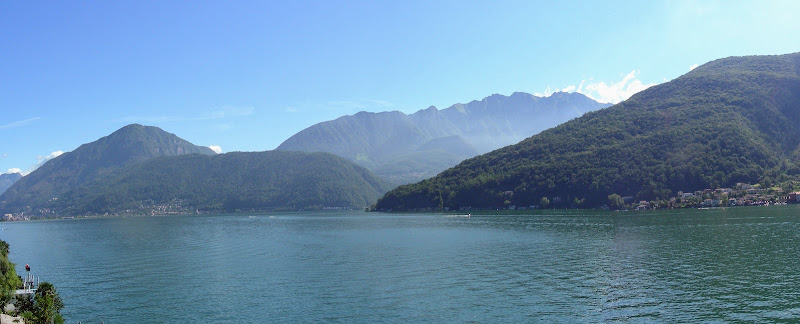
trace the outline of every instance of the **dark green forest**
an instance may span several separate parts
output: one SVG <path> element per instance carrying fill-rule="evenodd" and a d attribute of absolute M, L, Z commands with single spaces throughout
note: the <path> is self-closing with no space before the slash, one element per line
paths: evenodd
<path fill-rule="evenodd" d="M 430 179 L 396 188 L 380 199 L 374 208 L 381 210 L 408 210 L 424 208 L 493 208 L 513 204 L 520 206 L 537 205 L 546 197 L 553 207 L 573 206 L 580 201 L 580 207 L 594 207 L 608 203 L 609 195 L 633 196 L 638 200 L 664 199 L 677 192 L 731 186 L 738 182 L 771 184 L 799 178 L 800 138 L 800 53 L 777 56 L 732 57 L 709 62 L 672 81 L 652 87 L 615 106 L 589 113 L 520 142 L 465 161 Z"/>
<path fill-rule="evenodd" d="M 62 215 L 118 214 L 169 211 L 233 212 L 238 211 L 288 209 L 317 209 L 329 207 L 363 208 L 373 203 L 393 185 L 375 176 L 366 169 L 344 159 L 328 153 L 313 153 L 274 151 L 260 152 L 235 152 L 211 156 L 197 154 L 159 157 L 121 170 L 110 176 L 102 178 L 69 191 L 47 206 Z"/>

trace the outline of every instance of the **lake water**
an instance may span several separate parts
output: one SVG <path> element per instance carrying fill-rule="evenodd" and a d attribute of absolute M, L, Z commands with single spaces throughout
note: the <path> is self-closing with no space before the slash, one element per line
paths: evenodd
<path fill-rule="evenodd" d="M 785 321 L 800 318 L 800 206 L 638 212 L 560 211 L 473 214 L 472 218 L 448 217 L 440 214 L 404 215 L 355 212 L 119 218 L 0 223 L 0 238 L 11 244 L 11 258 L 22 274 L 27 262 L 41 279 L 54 283 L 67 306 L 61 311 L 68 323 L 127 323 L 168 322 L 172 323 L 263 322 L 609 322 Z"/>

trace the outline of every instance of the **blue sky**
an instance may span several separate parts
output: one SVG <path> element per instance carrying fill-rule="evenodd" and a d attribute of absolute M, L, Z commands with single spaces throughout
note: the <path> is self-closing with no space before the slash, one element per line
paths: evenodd
<path fill-rule="evenodd" d="M 519 91 L 545 95 L 558 90 L 579 91 L 599 100 L 617 102 L 648 86 L 668 81 L 689 71 L 692 66 L 728 56 L 800 52 L 800 1 L 292 1 L 0 1 L 0 173 L 19 170 L 28 172 L 47 159 L 97 139 L 131 123 L 157 126 L 199 145 L 220 147 L 223 152 L 271 150 L 291 135 L 318 122 L 361 111 L 398 110 L 409 113 L 434 105 L 441 109 L 498 93 L 506 95 Z"/>

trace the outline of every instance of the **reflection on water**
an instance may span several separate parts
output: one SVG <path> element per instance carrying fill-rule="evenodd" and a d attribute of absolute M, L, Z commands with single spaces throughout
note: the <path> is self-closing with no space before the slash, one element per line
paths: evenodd
<path fill-rule="evenodd" d="M 33 272 L 56 285 L 67 307 L 62 311 L 68 322 L 224 322 L 413 321 L 417 322 L 574 321 L 779 321 L 800 317 L 800 300 L 797 296 L 800 219 L 797 206 L 627 213 L 592 211 L 537 211 L 534 215 L 519 213 L 475 213 L 469 218 L 431 215 L 366 214 L 361 212 L 246 215 L 151 217 L 4 223 L 0 238 L 11 244 L 11 259 L 19 265 L 31 264 Z"/>

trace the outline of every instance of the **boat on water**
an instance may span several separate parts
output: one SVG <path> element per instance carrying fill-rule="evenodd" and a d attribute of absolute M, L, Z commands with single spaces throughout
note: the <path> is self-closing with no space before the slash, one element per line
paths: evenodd
<path fill-rule="evenodd" d="M 444 217 L 462 217 L 467 218 L 471 217 L 471 214 L 466 214 L 464 215 L 447 215 Z"/>

